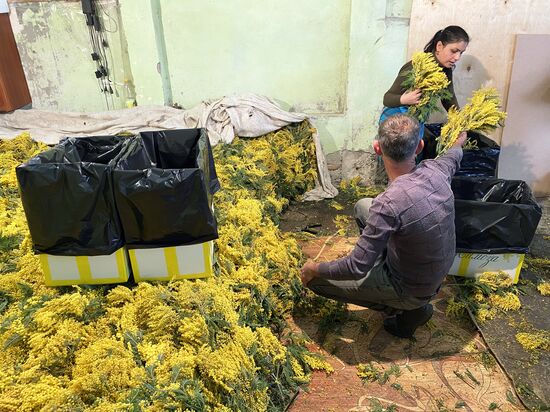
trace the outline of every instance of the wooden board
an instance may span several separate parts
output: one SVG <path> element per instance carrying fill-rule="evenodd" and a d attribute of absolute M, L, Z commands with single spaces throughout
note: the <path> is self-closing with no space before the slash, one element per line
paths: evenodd
<path fill-rule="evenodd" d="M 538 196 L 550 195 L 550 117 L 550 47 L 550 34 L 544 35 L 517 35 L 515 55 L 510 84 L 508 99 L 506 126 L 503 131 L 498 171 L 498 176 L 507 179 L 517 179 L 526 181 Z"/>
<path fill-rule="evenodd" d="M 8 112 L 23 107 L 31 102 L 30 94 L 27 85 L 20 58 L 11 27 L 8 13 L 0 13 L 0 112 Z"/>
<path fill-rule="evenodd" d="M 546 0 L 491 0 L 482 2 L 471 0 L 413 0 L 410 24 L 408 55 L 423 48 L 436 31 L 450 25 L 458 25 L 464 28 L 470 36 L 470 44 L 465 54 L 457 66 L 454 73 L 455 91 L 460 104 L 464 104 L 471 93 L 487 81 L 491 81 L 501 94 L 505 103 L 507 99 L 514 52 L 515 35 L 531 33 L 542 34 L 550 34 L 550 2 Z M 500 129 L 490 137 L 500 143 L 501 133 Z"/>

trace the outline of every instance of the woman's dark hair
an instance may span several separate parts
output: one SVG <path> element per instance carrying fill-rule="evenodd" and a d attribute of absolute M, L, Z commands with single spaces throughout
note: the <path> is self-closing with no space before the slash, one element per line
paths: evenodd
<path fill-rule="evenodd" d="M 469 44 L 469 37 L 465 30 L 458 26 L 449 26 L 445 28 L 436 32 L 430 41 L 426 44 L 424 48 L 424 52 L 435 52 L 437 43 L 439 40 L 444 45 L 451 43 L 455 43 L 463 41 Z"/>

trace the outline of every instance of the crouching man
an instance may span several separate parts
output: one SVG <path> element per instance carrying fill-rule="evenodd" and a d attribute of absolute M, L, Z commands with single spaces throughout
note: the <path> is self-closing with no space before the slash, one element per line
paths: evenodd
<path fill-rule="evenodd" d="M 466 139 L 466 132 L 461 133 L 455 145 L 444 155 L 436 159 L 426 160 L 415 166 L 415 156 L 423 150 L 423 142 L 419 136 L 419 124 L 414 118 L 400 114 L 389 117 L 380 125 L 378 138 L 373 144 L 375 152 L 382 157 L 389 180 L 388 188 L 377 197 L 360 199 L 355 206 L 355 218 L 361 230 L 361 235 L 351 253 L 346 257 L 329 262 L 317 263 L 309 260 L 301 269 L 301 279 L 303 284 L 321 296 L 383 312 L 388 315 L 384 321 L 384 329 L 397 337 L 410 338 L 418 327 L 426 323 L 432 317 L 433 307 L 429 302 L 437 293 L 452 264 L 455 254 L 454 199 L 450 184 L 452 177 L 458 168 L 462 157 L 462 146 Z"/>

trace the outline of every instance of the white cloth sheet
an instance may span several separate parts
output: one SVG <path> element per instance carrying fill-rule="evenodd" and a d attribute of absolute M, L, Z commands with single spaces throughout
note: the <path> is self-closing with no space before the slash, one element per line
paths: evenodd
<path fill-rule="evenodd" d="M 258 137 L 279 129 L 291 123 L 300 122 L 308 118 L 307 114 L 288 112 L 283 110 L 267 97 L 252 94 L 248 95 L 224 97 L 218 100 L 206 101 L 191 109 L 183 110 L 162 106 L 139 106 L 134 108 L 92 113 L 66 112 L 54 112 L 34 109 L 26 110 L 19 110 L 6 114 L 0 114 L 0 138 L 12 138 L 25 131 L 29 131 L 33 139 L 49 144 L 56 144 L 63 138 L 68 136 L 81 137 L 88 136 L 111 135 L 124 131 L 131 132 L 185 128 L 205 128 L 212 145 L 223 143 L 231 143 L 235 136 L 250 137 Z M 318 134 L 316 131 L 313 136 L 316 149 L 318 169 L 318 181 L 316 187 L 305 194 L 304 200 L 316 200 L 335 197 L 339 193 L 332 184 Z"/>

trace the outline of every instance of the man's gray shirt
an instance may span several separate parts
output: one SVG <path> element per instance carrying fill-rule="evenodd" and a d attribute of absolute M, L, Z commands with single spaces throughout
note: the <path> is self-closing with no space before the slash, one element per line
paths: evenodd
<path fill-rule="evenodd" d="M 437 159 L 425 160 L 415 167 L 410 173 L 400 176 L 393 181 L 384 192 L 374 199 L 368 215 L 366 226 L 352 252 L 346 257 L 319 265 L 320 278 L 329 279 L 361 279 L 371 270 L 380 254 L 387 248 L 386 263 L 390 271 L 394 283 L 400 286 L 405 294 L 417 297 L 427 297 L 436 293 L 452 264 L 455 255 L 454 198 L 450 184 L 452 176 L 458 170 L 462 155 L 462 148 L 451 148 L 447 153 Z"/>

